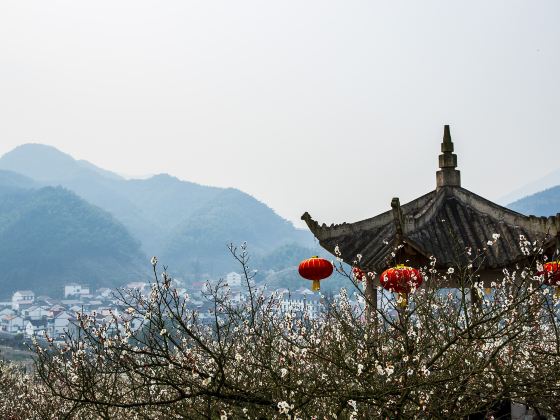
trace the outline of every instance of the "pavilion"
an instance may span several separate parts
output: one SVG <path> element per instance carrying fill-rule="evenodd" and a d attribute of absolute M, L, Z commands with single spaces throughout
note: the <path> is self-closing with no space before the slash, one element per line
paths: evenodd
<path fill-rule="evenodd" d="M 530 262 L 520 246 L 520 238 L 541 243 L 549 257 L 556 253 L 560 243 L 560 213 L 549 217 L 526 216 L 489 201 L 462 187 L 460 173 L 457 169 L 457 159 L 450 133 L 449 125 L 445 125 L 438 170 L 436 174 L 436 189 L 402 206 L 398 198 L 393 198 L 390 210 L 362 221 L 332 225 L 319 224 L 306 212 L 302 217 L 322 247 L 334 255 L 337 246 L 344 261 L 352 264 L 360 253 L 361 259 L 356 263 L 361 269 L 379 273 L 391 266 L 401 263 L 418 267 L 428 265 L 431 256 L 436 258 L 436 269 L 459 267 L 467 263 L 467 249 L 484 254 L 484 258 L 478 260 L 476 269 L 485 283 L 495 280 L 505 268 Z M 490 239 L 494 242 L 492 246 L 487 245 Z M 500 238 L 495 241 L 496 233 Z"/>

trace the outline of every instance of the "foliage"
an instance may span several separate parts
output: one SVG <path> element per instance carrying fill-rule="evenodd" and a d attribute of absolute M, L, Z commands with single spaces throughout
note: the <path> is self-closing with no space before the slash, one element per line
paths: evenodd
<path fill-rule="evenodd" d="M 35 190 L 21 190 L 4 194 L 0 203 L 0 264 L 4 267 L 0 276 L 0 286 L 8 292 L 17 284 L 19 288 L 29 288 L 38 293 L 56 293 L 57 288 L 60 293 L 65 282 L 83 279 L 93 288 L 105 286 L 114 287 L 132 279 L 139 274 L 138 266 L 142 258 L 138 243 L 128 233 L 125 228 L 107 213 L 89 204 L 72 193 L 59 187 L 46 187 Z"/>
<path fill-rule="evenodd" d="M 36 182 L 31 179 L 19 174 L 15 172 L 4 170 L 0 170 L 0 195 L 6 192 L 11 191 L 9 192 L 19 189 L 26 189 L 37 188 L 41 186 Z"/>
<path fill-rule="evenodd" d="M 188 295 L 178 293 L 165 269 L 159 277 L 154 258 L 154 280 L 148 296 L 132 290 L 120 291 L 123 314 L 115 314 L 109 322 L 102 322 L 92 315 L 80 315 L 78 329 L 61 344 L 53 342 L 46 348 L 36 344 L 38 374 L 52 397 L 104 418 L 127 417 L 148 418 L 311 418 L 315 416 L 334 418 L 459 418 L 475 413 L 490 416 L 496 401 L 506 399 L 526 403 L 540 411 L 559 415 L 560 327 L 557 301 L 530 265 L 503 273 L 503 280 L 492 284 L 492 296 L 486 294 L 474 264 L 439 273 L 434 260 L 421 270 L 425 280 L 421 288 L 412 291 L 405 306 L 398 297 L 369 287 L 365 290 L 339 265 L 339 272 L 355 285 L 356 301 L 343 292 L 337 301 L 323 301 L 321 313 L 282 311 L 281 297 L 252 287 L 253 273 L 247 269 L 248 256 L 245 247 L 230 249 L 244 271 L 248 297 L 242 302 L 231 300 L 227 286 L 221 283 L 206 290 L 213 309 L 205 314 L 190 307 Z M 453 279 L 459 287 L 443 293 L 437 285 Z M 522 240 L 522 249 L 539 252 L 538 246 Z M 470 262 L 475 263 L 485 255 L 473 255 Z"/>
<path fill-rule="evenodd" d="M 224 245 L 232 241 L 246 241 L 252 244 L 255 254 L 264 255 L 273 252 L 276 248 L 289 243 L 303 243 L 304 239 L 291 223 L 277 216 L 272 209 L 248 195 L 238 190 L 229 188 L 222 191 L 216 196 L 190 214 L 176 229 L 175 233 L 170 239 L 162 256 L 167 260 L 175 261 L 180 265 L 176 268 L 181 272 L 190 271 L 193 261 L 199 261 L 203 269 L 212 274 L 222 273 L 235 268 L 227 254 L 223 252 Z M 288 262 L 284 261 L 283 269 Z M 260 266 L 264 269 L 269 267 Z"/>
<path fill-rule="evenodd" d="M 255 264 L 261 269 L 279 271 L 288 267 L 297 268 L 299 263 L 304 260 L 309 258 L 314 255 L 318 255 L 327 259 L 332 259 L 331 255 L 327 253 L 322 249 L 318 251 L 314 249 L 300 245 L 296 243 L 291 243 L 289 244 L 283 245 L 275 249 L 271 252 L 265 255 L 255 258 Z"/>

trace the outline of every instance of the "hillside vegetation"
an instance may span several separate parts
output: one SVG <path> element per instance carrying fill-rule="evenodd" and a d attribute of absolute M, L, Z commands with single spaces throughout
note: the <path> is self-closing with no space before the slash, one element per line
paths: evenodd
<path fill-rule="evenodd" d="M 271 208 L 247 194 L 237 189 L 211 187 L 180 180 L 164 173 L 145 179 L 128 180 L 85 161 L 79 161 L 53 147 L 39 144 L 25 144 L 0 157 L 0 186 L 3 172 L 11 187 L 61 186 L 73 192 L 86 201 L 110 213 L 119 224 L 118 232 L 130 238 L 136 238 L 143 253 L 147 255 L 157 255 L 163 263 L 168 265 L 173 274 L 188 280 L 202 275 L 219 276 L 235 267 L 227 249 L 227 244 L 247 241 L 253 256 L 265 265 L 257 268 L 268 271 L 266 256 L 275 253 L 277 248 L 288 245 L 309 250 L 297 254 L 311 256 L 312 236 L 307 230 L 296 229 L 292 224 L 275 213 Z M 290 255 L 285 254 L 286 258 L 283 262 L 276 259 L 273 266 L 278 270 L 296 266 L 300 260 L 292 260 Z M 70 234 L 70 230 L 62 230 L 59 234 L 50 237 L 51 241 L 66 241 L 64 234 Z M 124 245 L 121 255 L 129 250 L 134 250 L 128 257 L 132 261 L 141 250 Z M 90 220 L 82 220 L 82 214 L 77 210 L 73 216 L 80 223 L 90 226 Z M 106 234 L 107 242 L 113 239 L 109 233 L 102 229 L 96 232 L 99 237 Z M 44 237 L 46 246 L 49 239 Z"/>
<path fill-rule="evenodd" d="M 140 250 L 140 244 L 127 232 L 126 228 L 106 212 L 86 202 L 71 192 L 59 187 L 47 187 L 39 189 L 2 189 L 0 203 L 0 288 L 7 295 L 16 288 L 32 289 L 37 293 L 62 294 L 63 284 L 77 280 L 94 288 L 122 286 L 124 282 L 145 278 L 147 271 L 143 272 L 142 267 L 148 268 L 147 259 Z"/>

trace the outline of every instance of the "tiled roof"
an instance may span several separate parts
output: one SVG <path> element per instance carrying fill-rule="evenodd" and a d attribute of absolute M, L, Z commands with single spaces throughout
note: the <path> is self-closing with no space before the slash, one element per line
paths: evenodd
<path fill-rule="evenodd" d="M 345 262 L 353 263 L 358 253 L 362 255 L 360 267 L 378 271 L 387 267 L 395 246 L 400 243 L 408 244 L 408 248 L 425 258 L 432 256 L 436 257 L 438 267 L 456 266 L 466 261 L 465 248 L 470 247 L 474 250 L 486 248 L 485 257 L 480 263 L 478 268 L 502 268 L 523 260 L 524 256 L 519 245 L 519 238 L 522 234 L 530 241 L 543 241 L 546 249 L 553 247 L 560 232 L 560 213 L 549 218 L 529 216 L 525 216 L 491 202 L 467 190 L 457 186 L 444 186 L 402 206 L 396 204 L 392 210 L 359 222 L 328 226 L 319 224 L 306 212 L 302 217 L 322 246 L 334 255 L 337 245 Z M 487 241 L 492 239 L 496 232 L 500 237 L 493 246 L 487 246 Z"/>

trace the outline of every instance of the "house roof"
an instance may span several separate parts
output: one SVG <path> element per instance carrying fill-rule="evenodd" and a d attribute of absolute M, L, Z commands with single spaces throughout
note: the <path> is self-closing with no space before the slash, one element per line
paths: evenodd
<path fill-rule="evenodd" d="M 57 319 L 61 319 L 65 318 L 68 319 L 72 317 L 72 315 L 65 311 L 63 311 L 59 313 L 53 318 Z"/>
<path fill-rule="evenodd" d="M 16 312 L 13 309 L 9 308 L 4 308 L 0 310 L 0 314 L 12 314 Z"/>
<path fill-rule="evenodd" d="M 43 295 L 35 297 L 35 301 L 38 302 L 43 302 L 49 305 L 53 305 L 56 301 L 56 300 L 50 297 L 45 295 Z"/>
<path fill-rule="evenodd" d="M 440 169 L 436 176 L 437 186 L 435 190 L 401 206 L 397 197 L 391 203 L 392 210 L 362 221 L 328 226 L 319 224 L 306 212 L 302 217 L 323 248 L 335 255 L 337 245 L 344 261 L 352 263 L 359 253 L 362 257 L 358 265 L 369 270 L 380 271 L 395 261 L 392 254 L 398 244 L 405 244 L 406 254 L 417 254 L 424 258 L 435 257 L 438 267 L 456 266 L 466 262 L 465 248 L 484 250 L 485 258 L 480 261 L 479 268 L 502 268 L 527 259 L 519 244 L 521 234 L 529 241 L 542 241 L 545 248 L 554 248 L 560 235 L 560 213 L 550 217 L 525 216 L 489 201 L 461 187 L 459 172 L 455 169 L 456 157 L 448 157 L 453 149 L 448 126 L 446 126 L 440 159 Z M 501 235 L 491 247 L 486 243 L 493 238 L 494 234 Z"/>
<path fill-rule="evenodd" d="M 29 290 L 19 290 L 15 292 L 14 293 L 14 294 L 18 293 L 22 295 L 34 295 L 34 292 Z"/>
<path fill-rule="evenodd" d="M 33 325 L 35 327 L 46 327 L 47 323 L 47 321 L 45 320 L 27 320 L 25 324 L 26 326 L 29 324 Z"/>

